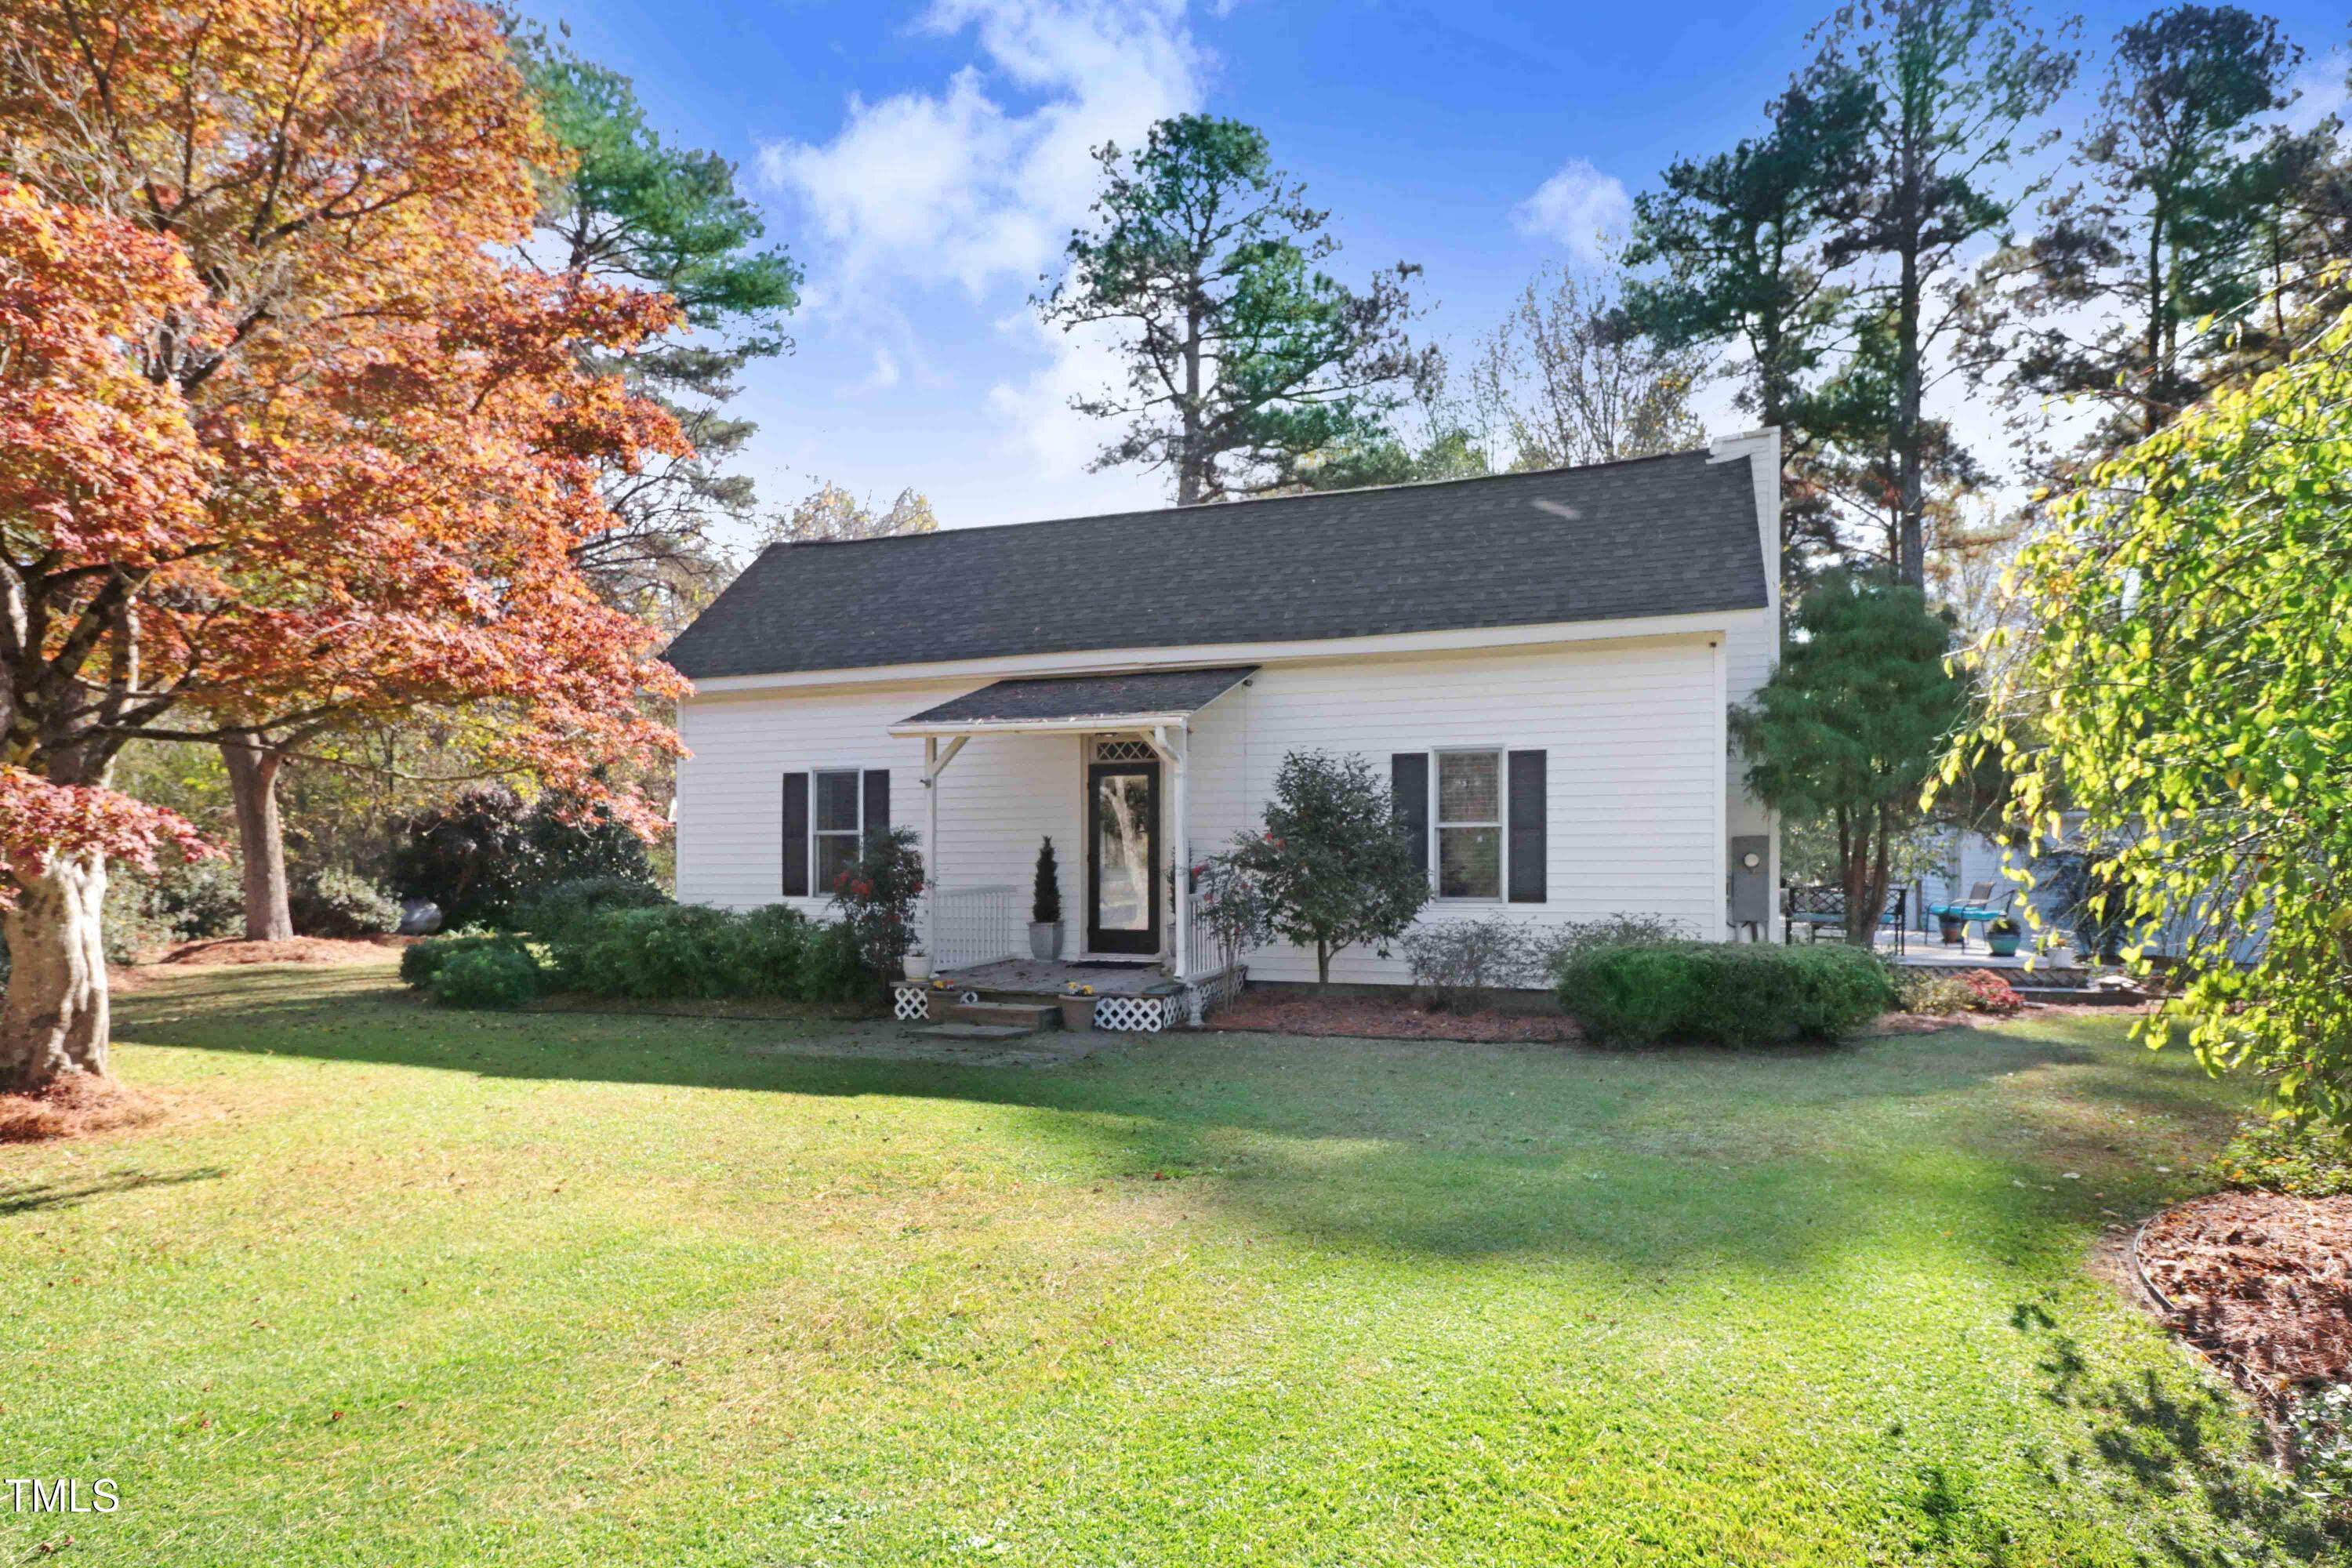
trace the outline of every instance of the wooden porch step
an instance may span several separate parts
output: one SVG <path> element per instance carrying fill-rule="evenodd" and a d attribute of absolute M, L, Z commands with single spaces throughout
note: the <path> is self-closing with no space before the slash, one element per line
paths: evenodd
<path fill-rule="evenodd" d="M 1035 1033 L 1034 1029 L 1026 1026 L 950 1022 L 920 1027 L 911 1031 L 916 1035 L 939 1039 L 1003 1041 L 1025 1037 Z"/>
<path fill-rule="evenodd" d="M 947 1009 L 946 1021 L 958 1024 L 1013 1027 L 1027 1032 L 1059 1027 L 1060 1015 L 1057 1006 L 1040 1003 L 982 1002 L 955 1005 Z"/>

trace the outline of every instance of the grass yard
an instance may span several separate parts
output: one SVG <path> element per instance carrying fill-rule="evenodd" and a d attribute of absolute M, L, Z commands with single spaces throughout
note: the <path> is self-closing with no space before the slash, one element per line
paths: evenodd
<path fill-rule="evenodd" d="M 884 1026 L 453 1014 L 418 1005 L 376 969 L 186 971 L 121 999 L 120 1071 L 173 1103 L 167 1125 L 72 1146 L 0 1148 L 0 1475 L 112 1477 L 121 1510 L 67 1519 L 0 1512 L 0 1563 L 75 1538 L 58 1562 L 136 1564 L 889 1563 L 2231 1563 L 2344 1558 L 2259 1456 L 2255 1428 L 2190 1361 L 2086 1266 L 2105 1227 L 2188 1193 L 2239 1100 L 2182 1058 L 2128 1046 L 2120 1021 L 2082 1017 L 1759 1057 L 1206 1035 L 1139 1043 L 1062 1070 L 990 1070 L 792 1055 L 795 1035 L 891 1032 Z"/>

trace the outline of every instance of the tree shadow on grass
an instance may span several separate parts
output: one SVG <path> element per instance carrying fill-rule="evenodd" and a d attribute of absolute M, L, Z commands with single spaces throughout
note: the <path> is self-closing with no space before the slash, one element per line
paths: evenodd
<path fill-rule="evenodd" d="M 1137 1040 L 1067 1069 L 1036 1071 L 790 1054 L 790 1042 L 816 1033 L 895 1042 L 901 1026 L 472 1013 L 435 1008 L 394 987 L 380 971 L 175 976 L 125 998 L 123 1037 L 185 1048 L 432 1068 L 499 1079 L 638 1083 L 776 1094 L 959 1100 L 1032 1110 L 1018 1132 L 1086 1163 L 1095 1179 L 1203 1180 L 1201 1199 L 1310 1243 L 1344 1251 L 1470 1258 L 1507 1254 L 1591 1256 L 1632 1268 L 1738 1265 L 1779 1268 L 1871 1247 L 1919 1204 L 1953 1209 L 1955 1245 L 2011 1251 L 2020 1197 L 1969 1163 L 1941 1164 L 1904 1145 L 1912 1115 L 1951 1118 L 1948 1101 L 1998 1076 L 2094 1060 L 2084 1045 L 2009 1031 L 1905 1037 L 1847 1049 L 1609 1051 L 1549 1046 L 1328 1040 L 1210 1033 Z"/>
<path fill-rule="evenodd" d="M 2250 1466 L 2240 1445 L 2261 1424 L 2210 1380 L 2167 1382 L 2150 1369 L 2131 1376 L 2097 1376 L 2077 1342 L 2036 1303 L 2021 1303 L 2012 1313 L 2012 1327 L 2038 1341 L 2042 1399 L 2079 1417 L 2094 1448 L 2109 1468 L 2152 1499 L 2196 1496 L 2214 1517 L 2252 1528 L 2291 1560 L 2319 1561 L 2323 1551 L 2352 1542 L 2352 1529 Z M 2191 1546 L 2166 1531 L 2158 1536 L 2171 1560 L 2185 1564 L 2233 1564 L 2241 1559 Z M 2267 1451 L 2267 1434 L 2261 1434 L 2258 1446 Z"/>
<path fill-rule="evenodd" d="M 127 1171 L 70 1180 L 0 1183 L 0 1219 L 75 1206 L 96 1197 L 160 1186 L 170 1186 L 216 1179 L 227 1173 L 225 1166 L 204 1166 L 170 1173 Z"/>

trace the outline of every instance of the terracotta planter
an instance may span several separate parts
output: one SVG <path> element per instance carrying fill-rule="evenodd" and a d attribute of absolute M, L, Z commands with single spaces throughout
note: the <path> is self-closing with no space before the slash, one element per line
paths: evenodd
<path fill-rule="evenodd" d="M 1094 1011 L 1097 999 L 1092 995 L 1076 996 L 1066 995 L 1059 999 L 1064 1029 L 1070 1031 L 1091 1031 L 1094 1027 Z"/>
<path fill-rule="evenodd" d="M 1939 917 L 1939 926 L 1941 941 L 1946 945 L 1963 945 L 1966 927 L 1960 920 L 1947 917 Z"/>

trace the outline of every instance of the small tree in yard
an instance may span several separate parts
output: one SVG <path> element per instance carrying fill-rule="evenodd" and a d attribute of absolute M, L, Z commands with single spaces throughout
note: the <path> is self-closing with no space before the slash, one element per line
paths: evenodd
<path fill-rule="evenodd" d="M 914 910 L 924 886 L 924 868 L 914 829 L 896 826 L 869 833 L 858 858 L 835 876 L 832 906 L 851 931 L 860 961 L 886 984 L 900 974 L 902 963 L 915 941 Z"/>
<path fill-rule="evenodd" d="M 1749 760 L 1747 779 L 1758 796 L 1784 812 L 1834 823 L 1847 942 L 1867 946 L 1888 892 L 1895 841 L 1921 816 L 1920 790 L 1966 713 L 1966 684 L 1947 667 L 1949 626 L 1927 610 L 1921 590 L 1835 572 L 1807 592 L 1779 668 L 1751 705 L 1734 713 L 1734 730 Z"/>
<path fill-rule="evenodd" d="M 1408 928 L 1431 896 L 1426 874 L 1416 863 L 1410 839 L 1395 824 L 1390 790 L 1362 756 L 1293 752 L 1281 763 L 1261 835 L 1242 834 L 1235 840 L 1231 858 L 1257 886 L 1274 934 L 1316 951 L 1318 985 L 1328 985 L 1332 957 L 1351 945 L 1370 943 L 1381 953 Z"/>

